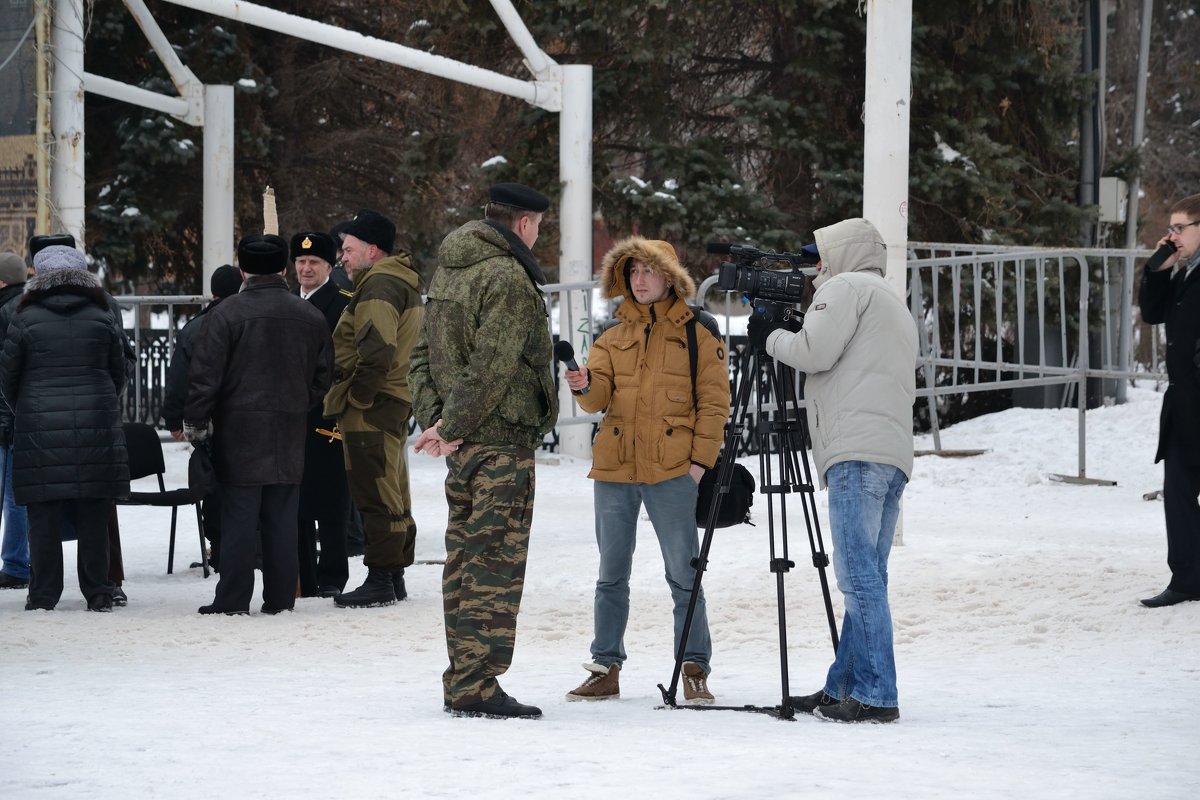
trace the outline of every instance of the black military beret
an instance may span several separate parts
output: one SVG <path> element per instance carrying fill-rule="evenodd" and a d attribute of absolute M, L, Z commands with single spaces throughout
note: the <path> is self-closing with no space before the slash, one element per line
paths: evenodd
<path fill-rule="evenodd" d="M 40 235 L 36 235 L 30 238 L 28 244 L 28 253 L 31 260 L 42 249 L 49 246 L 63 246 L 71 248 L 76 248 L 76 243 L 74 237 L 68 233 L 58 233 L 60 234 Z"/>
<path fill-rule="evenodd" d="M 290 248 L 291 258 L 293 262 L 301 256 L 316 256 L 331 265 L 336 261 L 336 253 L 337 245 L 331 236 L 322 232 L 301 232 L 292 237 Z"/>
<path fill-rule="evenodd" d="M 237 247 L 239 265 L 242 271 L 250 274 L 261 275 L 278 274 L 286 268 L 288 261 L 288 246 L 286 241 L 275 235 L 252 234 L 242 238 Z"/>
<path fill-rule="evenodd" d="M 549 198 L 533 189 L 517 183 L 508 182 L 495 184 L 489 188 L 489 201 L 523 210 L 538 212 L 544 212 L 549 208 L 550 202 Z"/>
<path fill-rule="evenodd" d="M 210 292 L 214 298 L 224 298 L 238 293 L 242 283 L 242 276 L 238 269 L 228 264 L 220 267 L 214 272 L 210 280 Z"/>
<path fill-rule="evenodd" d="M 394 248 L 396 228 L 393 222 L 378 212 L 366 208 L 357 212 L 355 216 L 346 226 L 342 232 L 345 235 L 352 235 L 368 244 L 373 244 L 383 251 L 390 254 Z"/>

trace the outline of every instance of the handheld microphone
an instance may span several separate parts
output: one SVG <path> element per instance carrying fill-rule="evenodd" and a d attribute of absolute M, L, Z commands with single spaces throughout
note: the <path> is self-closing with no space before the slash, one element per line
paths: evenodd
<path fill-rule="evenodd" d="M 1159 247 L 1155 252 L 1146 262 L 1146 267 L 1148 271 L 1157 271 L 1167 259 L 1176 252 L 1177 248 L 1173 242 L 1169 240 Z"/>
<path fill-rule="evenodd" d="M 579 371 L 580 367 L 575 360 L 573 347 L 569 341 L 561 340 L 555 344 L 554 351 L 555 358 L 564 363 L 568 370 L 573 371 Z M 590 390 L 590 386 L 586 386 L 578 392 L 585 395 Z"/>

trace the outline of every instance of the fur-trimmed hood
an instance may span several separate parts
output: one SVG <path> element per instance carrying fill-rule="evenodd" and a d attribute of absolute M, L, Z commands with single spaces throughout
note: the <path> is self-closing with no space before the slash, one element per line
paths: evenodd
<path fill-rule="evenodd" d="M 47 305 L 65 309 L 91 302 L 106 311 L 110 310 L 108 299 L 97 277 L 85 270 L 73 269 L 56 269 L 35 274 L 25 285 L 24 295 L 19 302 L 18 311 L 34 304 Z M 62 298 L 56 301 L 50 302 L 53 298 Z"/>
<path fill-rule="evenodd" d="M 630 259 L 635 258 L 658 274 L 666 278 L 676 296 L 686 303 L 694 296 L 696 289 L 694 281 L 680 262 L 674 248 L 670 243 L 659 240 L 649 240 L 639 236 L 634 236 L 616 243 L 603 258 L 599 287 L 605 299 L 623 298 L 634 301 L 629 285 L 626 267 Z"/>

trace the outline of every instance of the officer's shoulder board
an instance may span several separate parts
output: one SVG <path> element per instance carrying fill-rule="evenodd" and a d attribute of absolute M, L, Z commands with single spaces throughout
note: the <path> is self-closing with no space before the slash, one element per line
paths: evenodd
<path fill-rule="evenodd" d="M 339 287 L 338 292 L 343 296 L 349 298 L 353 298 L 353 292 Z"/>

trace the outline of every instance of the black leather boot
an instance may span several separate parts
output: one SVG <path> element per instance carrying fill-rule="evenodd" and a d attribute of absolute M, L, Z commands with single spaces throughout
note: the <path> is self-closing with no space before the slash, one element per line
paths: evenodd
<path fill-rule="evenodd" d="M 360 608 L 393 605 L 397 600 L 395 586 L 393 582 L 393 574 L 379 570 L 369 569 L 368 576 L 364 582 L 358 589 L 338 595 L 334 598 L 334 603 L 340 607 Z"/>

